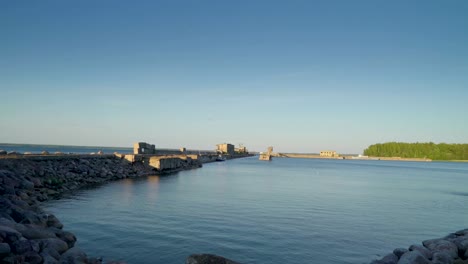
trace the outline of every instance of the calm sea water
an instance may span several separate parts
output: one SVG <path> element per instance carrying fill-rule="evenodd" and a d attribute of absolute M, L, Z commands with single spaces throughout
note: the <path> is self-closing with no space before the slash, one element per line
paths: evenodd
<path fill-rule="evenodd" d="M 468 227 L 468 163 L 428 163 L 381 161 L 298 159 L 283 159 L 277 158 L 270 162 L 259 161 L 254 157 L 218 163 L 205 164 L 203 168 L 162 177 L 154 176 L 137 179 L 127 179 L 107 184 L 94 189 L 81 190 L 68 198 L 46 203 L 46 209 L 56 214 L 68 230 L 74 232 L 78 238 L 77 245 L 93 256 L 103 256 L 105 260 L 123 260 L 129 263 L 184 263 L 185 258 L 192 253 L 214 253 L 245 263 L 366 263 L 399 247 L 405 247 L 423 240 L 443 236 L 451 232 Z"/>

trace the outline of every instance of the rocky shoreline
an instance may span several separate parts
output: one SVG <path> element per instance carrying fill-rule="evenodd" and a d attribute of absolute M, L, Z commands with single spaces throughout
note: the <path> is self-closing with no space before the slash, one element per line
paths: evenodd
<path fill-rule="evenodd" d="M 372 261 L 371 264 L 468 264 L 468 229 L 464 229 L 450 234 L 442 238 L 426 240 L 422 242 L 422 245 L 412 245 L 408 248 L 397 248 L 391 253 L 385 256 L 381 259 Z"/>
<path fill-rule="evenodd" d="M 61 155 L 57 156 L 11 156 L 0 158 L 0 263 L 22 263 L 39 264 L 70 263 L 103 263 L 102 259 L 88 257 L 85 252 L 74 246 L 77 238 L 70 232 L 63 229 L 63 224 L 53 215 L 42 210 L 40 206 L 42 202 L 58 198 L 62 195 L 84 187 L 101 184 L 115 180 L 167 173 L 182 170 L 197 168 L 201 166 L 200 160 L 187 159 L 179 164 L 177 168 L 172 170 L 159 171 L 143 163 L 137 162 L 133 163 L 114 155 Z M 468 264 L 468 229 L 455 232 L 442 238 L 423 241 L 421 245 L 411 245 L 408 249 L 398 248 L 381 259 L 372 261 L 371 264 Z M 187 257 L 186 263 L 193 264 L 202 264 L 206 263 L 219 264 L 234 264 L 238 262 L 214 255 L 202 254 Z M 115 263 L 105 259 L 104 263 Z"/>
<path fill-rule="evenodd" d="M 176 169 L 168 171 L 158 171 L 143 163 L 133 163 L 113 155 L 39 156 L 35 157 L 18 156 L 0 157 L 0 263 L 28 263 L 32 264 L 75 263 L 102 263 L 102 259 L 90 258 L 78 248 L 74 246 L 77 238 L 71 233 L 63 229 L 63 225 L 54 215 L 44 212 L 40 206 L 41 202 L 57 198 L 64 194 L 84 187 L 121 179 L 153 175 L 201 167 L 201 163 L 196 160 L 187 159 Z"/>

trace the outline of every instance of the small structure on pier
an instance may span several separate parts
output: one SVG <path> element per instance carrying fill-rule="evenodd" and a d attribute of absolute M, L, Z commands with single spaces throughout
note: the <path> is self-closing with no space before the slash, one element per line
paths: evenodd
<path fill-rule="evenodd" d="M 136 142 L 138 143 L 134 143 L 134 154 L 154 154 L 156 153 L 156 149 L 154 144 L 149 144 L 145 142 Z"/>
<path fill-rule="evenodd" d="M 271 146 L 269 147 L 268 148 L 268 149 L 266 153 L 260 153 L 260 155 L 259 160 L 270 161 L 272 158 L 273 147 Z"/>

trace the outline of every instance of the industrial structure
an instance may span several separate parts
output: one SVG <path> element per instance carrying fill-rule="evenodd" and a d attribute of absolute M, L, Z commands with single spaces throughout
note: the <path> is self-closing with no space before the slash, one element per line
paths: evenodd
<path fill-rule="evenodd" d="M 320 151 L 320 157 L 339 157 L 339 154 L 335 151 Z"/>
<path fill-rule="evenodd" d="M 219 144 L 217 145 L 216 152 L 220 154 L 225 154 L 234 155 L 235 153 L 235 149 L 233 144 L 225 143 L 221 144 Z"/>

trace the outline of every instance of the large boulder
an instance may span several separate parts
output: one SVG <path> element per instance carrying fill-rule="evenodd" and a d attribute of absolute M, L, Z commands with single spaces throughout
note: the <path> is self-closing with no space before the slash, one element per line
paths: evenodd
<path fill-rule="evenodd" d="M 39 255 L 39 253 L 33 251 L 29 251 L 24 254 L 25 260 L 27 263 L 32 264 L 41 264 L 43 262 L 43 258 Z"/>
<path fill-rule="evenodd" d="M 0 256 L 6 255 L 10 253 L 11 251 L 11 249 L 8 243 L 0 243 Z"/>
<path fill-rule="evenodd" d="M 432 263 L 435 264 L 453 264 L 454 261 L 452 257 L 446 253 L 444 252 L 437 252 L 433 254 L 433 258 Z"/>
<path fill-rule="evenodd" d="M 395 250 L 394 248 L 393 254 L 394 254 L 399 258 L 404 254 L 409 251 L 407 250 L 409 249 L 401 248 L 396 248 Z"/>
<path fill-rule="evenodd" d="M 28 239 L 39 239 L 52 238 L 56 238 L 56 234 L 53 232 L 41 226 L 28 224 L 22 225 L 24 224 L 18 224 L 17 223 L 16 228 L 23 236 L 24 237 Z"/>
<path fill-rule="evenodd" d="M 458 258 L 458 247 L 452 242 L 446 240 L 440 239 L 431 239 L 433 240 L 429 240 L 423 241 L 423 245 L 433 252 L 433 253 L 438 252 L 442 252 L 446 253 L 452 257 L 453 259 Z"/>
<path fill-rule="evenodd" d="M 416 245 L 411 245 L 409 248 L 410 251 L 417 251 L 421 253 L 426 259 L 430 260 L 432 259 L 432 255 L 433 253 L 428 249 L 422 246 Z"/>
<path fill-rule="evenodd" d="M 23 236 L 18 231 L 10 227 L 6 226 L 0 226 L 0 238 L 4 241 L 11 243 L 16 241 L 20 239 Z"/>
<path fill-rule="evenodd" d="M 88 263 L 88 259 L 86 254 L 80 249 L 76 247 L 75 247 L 68 250 L 60 257 L 59 262 L 61 264 L 86 264 Z"/>
<path fill-rule="evenodd" d="M 398 260 L 398 256 L 392 253 L 387 255 L 386 256 L 379 260 L 375 260 L 370 263 L 372 264 L 397 264 Z"/>
<path fill-rule="evenodd" d="M 38 240 L 43 250 L 47 248 L 52 249 L 56 251 L 60 254 L 61 254 L 68 250 L 68 244 L 60 239 L 56 238 L 49 238 L 47 239 L 40 239 Z"/>
<path fill-rule="evenodd" d="M 51 227 L 55 227 L 56 228 L 61 229 L 63 228 L 63 224 L 52 214 L 48 214 L 47 217 L 47 226 Z"/>
<path fill-rule="evenodd" d="M 40 246 L 38 242 L 33 240 L 30 240 L 23 239 L 16 241 L 11 244 L 11 251 L 16 254 L 23 254 L 30 251 L 37 252 L 41 251 L 40 250 Z"/>
<path fill-rule="evenodd" d="M 239 263 L 223 257 L 211 254 L 194 254 L 189 256 L 186 260 L 186 264 L 239 264 Z"/>
<path fill-rule="evenodd" d="M 410 251 L 402 255 L 398 262 L 398 264 L 431 264 L 431 262 L 423 255 L 418 251 Z"/>

